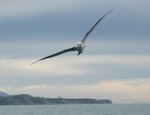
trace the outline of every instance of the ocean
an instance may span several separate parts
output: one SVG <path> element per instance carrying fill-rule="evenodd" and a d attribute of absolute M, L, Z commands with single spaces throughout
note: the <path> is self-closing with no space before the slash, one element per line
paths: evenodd
<path fill-rule="evenodd" d="M 65 105 L 26 105 L 8 106 L 0 106 L 0 115 L 150 115 L 150 104 L 80 104 L 72 105 L 67 104 Z"/>

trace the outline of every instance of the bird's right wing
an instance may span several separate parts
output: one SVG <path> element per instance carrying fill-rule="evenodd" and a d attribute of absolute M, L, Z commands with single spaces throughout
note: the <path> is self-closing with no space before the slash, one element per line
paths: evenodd
<path fill-rule="evenodd" d="M 83 44 L 89 35 L 95 28 L 103 18 L 113 11 L 112 9 L 111 11 L 110 11 L 107 13 L 96 22 L 92 27 L 85 35 L 81 41 Z"/>
<path fill-rule="evenodd" d="M 44 60 L 48 58 L 54 57 L 64 53 L 72 51 L 76 51 L 77 49 L 74 47 L 70 48 L 69 48 L 56 53 L 49 56 L 43 58 L 36 61 L 31 64 L 32 65 L 40 61 Z"/>

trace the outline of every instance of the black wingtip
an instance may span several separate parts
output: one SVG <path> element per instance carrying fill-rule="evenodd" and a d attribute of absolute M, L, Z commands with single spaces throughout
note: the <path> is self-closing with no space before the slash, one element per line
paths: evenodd
<path fill-rule="evenodd" d="M 34 62 L 30 64 L 31 66 L 35 64 L 37 62 Z"/>
<path fill-rule="evenodd" d="M 115 10 L 113 9 L 111 10 L 106 14 L 112 13 L 111 12 Z"/>
<path fill-rule="evenodd" d="M 41 60 L 38 60 L 30 64 L 33 65 Z"/>
<path fill-rule="evenodd" d="M 102 19 L 113 11 L 115 10 L 113 9 L 111 10 L 103 16 L 100 20 L 102 20 Z"/>
<path fill-rule="evenodd" d="M 115 10 L 113 9 L 111 10 L 109 11 L 111 12 Z"/>

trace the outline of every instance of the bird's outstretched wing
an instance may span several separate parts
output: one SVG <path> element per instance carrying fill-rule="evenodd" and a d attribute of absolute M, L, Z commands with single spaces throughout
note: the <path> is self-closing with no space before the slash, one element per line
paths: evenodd
<path fill-rule="evenodd" d="M 31 64 L 32 65 L 40 61 L 44 60 L 48 58 L 54 57 L 61 54 L 72 51 L 76 51 L 77 49 L 74 47 L 70 48 L 69 48 L 56 53 L 49 56 L 43 58 L 36 61 Z"/>
<path fill-rule="evenodd" d="M 110 11 L 107 13 L 96 22 L 92 27 L 85 35 L 81 41 L 83 44 L 89 35 L 95 28 L 103 18 L 113 11 L 112 9 L 111 11 Z"/>

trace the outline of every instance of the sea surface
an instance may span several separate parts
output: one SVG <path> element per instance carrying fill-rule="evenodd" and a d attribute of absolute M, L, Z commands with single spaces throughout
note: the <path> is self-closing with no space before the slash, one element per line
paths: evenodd
<path fill-rule="evenodd" d="M 0 106 L 0 115 L 150 115 L 150 104 L 80 104 L 72 105 L 66 104 L 68 105 L 31 105 L 9 106 Z"/>

